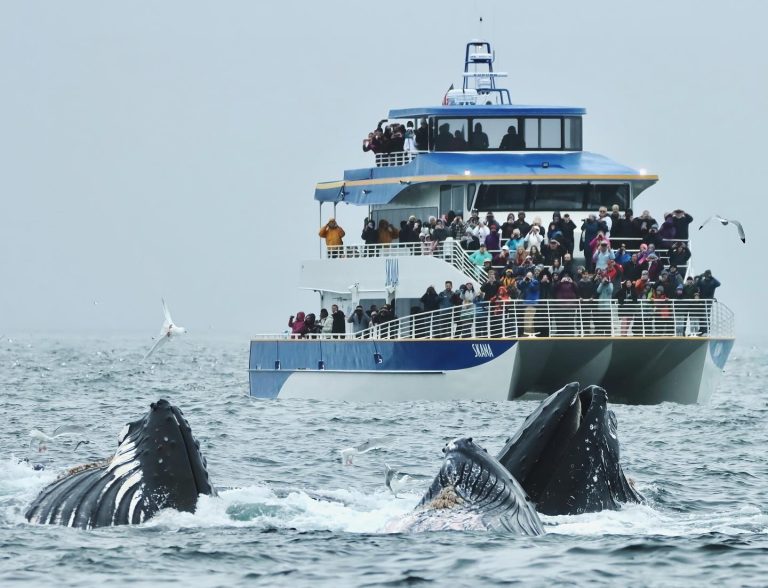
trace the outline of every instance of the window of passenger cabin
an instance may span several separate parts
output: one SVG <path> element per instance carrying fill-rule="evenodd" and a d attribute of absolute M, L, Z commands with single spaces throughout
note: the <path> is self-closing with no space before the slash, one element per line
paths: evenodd
<path fill-rule="evenodd" d="M 458 184 L 454 185 L 440 185 L 440 215 L 444 214 L 449 211 L 453 211 L 457 214 L 464 212 L 463 208 L 464 204 L 465 188 L 465 184 Z"/>
<path fill-rule="evenodd" d="M 629 184 L 592 184 L 589 196 L 589 209 L 597 209 L 602 206 L 610 209 L 613 204 L 617 204 L 621 210 L 625 210 L 629 205 Z"/>
<path fill-rule="evenodd" d="M 467 143 L 469 128 L 469 121 L 465 118 L 441 118 L 436 120 L 435 126 L 436 130 L 434 138 L 434 147 L 435 151 L 463 151 L 467 150 Z"/>
<path fill-rule="evenodd" d="M 480 210 L 530 210 L 528 195 L 529 184 L 485 184 L 479 186 L 477 198 L 475 202 L 474 208 Z"/>
<path fill-rule="evenodd" d="M 589 186 L 585 184 L 580 184 L 572 185 L 565 184 L 561 185 L 534 185 L 535 191 L 534 210 L 576 210 L 583 209 Z"/>

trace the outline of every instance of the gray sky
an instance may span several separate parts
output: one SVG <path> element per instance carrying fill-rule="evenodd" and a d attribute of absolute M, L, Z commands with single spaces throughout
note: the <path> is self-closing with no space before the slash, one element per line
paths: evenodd
<path fill-rule="evenodd" d="M 0 1 L 0 332 L 37 331 L 145 332 L 153 336 L 161 321 L 160 296 L 165 296 L 177 321 L 194 332 L 277 332 L 297 309 L 317 310 L 315 297 L 297 290 L 300 260 L 318 255 L 318 214 L 312 191 L 317 181 L 339 179 L 344 168 L 365 167 L 372 159 L 360 150 L 360 141 L 389 108 L 438 104 L 450 83 L 460 83 L 465 41 L 483 35 L 495 45 L 498 69 L 512 74 L 507 81 L 514 102 L 584 106 L 588 112 L 584 126 L 584 148 L 660 175 L 662 180 L 639 199 L 634 208 L 659 214 L 680 206 L 699 221 L 715 212 L 742 219 L 751 241 L 745 248 L 728 229 L 710 225 L 693 241 L 697 270 L 710 268 L 724 284 L 717 296 L 736 310 L 740 338 L 758 335 L 757 298 L 768 286 L 760 240 L 768 195 L 764 178 L 768 108 L 768 2 L 658 1 L 420 2 L 148 2 L 22 2 Z M 359 235 L 363 209 L 343 207 L 338 216 L 354 242 Z"/>

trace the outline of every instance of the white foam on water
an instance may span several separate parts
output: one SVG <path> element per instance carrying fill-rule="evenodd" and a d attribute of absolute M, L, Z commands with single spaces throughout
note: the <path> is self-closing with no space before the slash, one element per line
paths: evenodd
<path fill-rule="evenodd" d="M 0 523 L 19 523 L 25 521 L 23 514 L 25 510 L 44 487 L 54 481 L 58 476 L 58 472 L 54 470 L 34 470 L 31 464 L 21 461 L 13 455 L 0 462 Z"/>
<path fill-rule="evenodd" d="M 387 491 L 379 491 L 368 494 L 353 490 L 337 489 L 316 493 L 297 490 L 278 496 L 269 486 L 255 485 L 221 492 L 218 497 L 201 496 L 195 513 L 184 513 L 172 510 L 164 510 L 145 524 L 149 527 L 161 527 L 173 529 L 193 527 L 250 526 L 260 528 L 288 528 L 303 531 L 326 531 L 360 533 L 381 533 L 391 521 L 400 519 L 411 511 L 420 498 L 419 494 L 406 495 L 399 499 Z"/>
<path fill-rule="evenodd" d="M 694 536 L 709 533 L 719 533 L 730 535 L 761 533 L 768 533 L 768 514 L 753 506 L 746 506 L 727 511 L 722 511 L 687 513 L 667 513 L 654 510 L 651 506 L 638 504 L 624 504 L 620 510 L 614 511 L 608 510 L 596 513 L 568 516 L 541 516 L 546 532 L 555 534 L 591 536 L 608 535 L 660 536 L 674 537 L 683 536 Z"/>

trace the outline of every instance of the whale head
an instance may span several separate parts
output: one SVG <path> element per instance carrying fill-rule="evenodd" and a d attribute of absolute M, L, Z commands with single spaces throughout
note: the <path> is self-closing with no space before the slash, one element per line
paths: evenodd
<path fill-rule="evenodd" d="M 640 502 L 642 498 L 625 477 L 619 462 L 619 446 L 616 415 L 608 408 L 608 396 L 604 389 L 593 385 L 580 391 L 578 383 L 571 383 L 545 399 L 527 419 L 498 455 L 498 459 L 519 482 L 536 505 L 539 512 L 546 514 L 576 514 L 619 508 L 620 502 Z"/>
<path fill-rule="evenodd" d="M 57 524 L 85 529 L 105 526 L 142 523 L 165 507 L 194 513 L 199 494 L 216 495 L 215 490 L 208 477 L 206 462 L 181 410 L 164 400 L 151 404 L 149 412 L 139 420 L 126 424 L 119 436 L 117 451 L 111 459 L 73 468 L 41 491 L 24 516 L 31 522 L 41 524 Z"/>
<path fill-rule="evenodd" d="M 143 509 L 145 518 L 164 508 L 173 508 L 181 511 L 194 512 L 199 494 L 216 495 L 215 490 L 209 479 L 206 460 L 201 452 L 199 443 L 193 435 L 189 424 L 181 410 L 163 399 L 150 404 L 150 409 L 143 418 L 125 425 L 118 438 L 118 450 L 107 468 L 121 477 L 120 469 L 140 471 L 143 484 Z"/>
<path fill-rule="evenodd" d="M 448 443 L 443 449 L 444 457 L 442 467 L 408 522 L 406 529 L 412 531 L 457 530 L 499 530 L 525 535 L 537 535 L 543 533 L 541 523 L 532 505 L 528 501 L 524 491 L 504 467 L 484 449 L 473 442 L 473 438 L 458 438 Z"/>

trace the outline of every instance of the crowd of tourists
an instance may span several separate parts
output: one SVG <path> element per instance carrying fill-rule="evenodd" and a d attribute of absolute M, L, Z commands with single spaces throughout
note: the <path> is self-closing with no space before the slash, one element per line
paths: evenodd
<path fill-rule="evenodd" d="M 313 313 L 298 312 L 289 318 L 288 325 L 292 338 L 345 338 L 347 331 L 347 323 L 351 332 L 356 334 L 366 330 L 370 327 L 388 323 L 396 319 L 393 306 L 389 304 L 383 304 L 380 309 L 376 304 L 371 304 L 368 310 L 364 310 L 361 305 L 357 305 L 348 317 L 337 305 L 333 303 L 330 314 L 324 307 L 319 313 L 319 318 Z"/>

